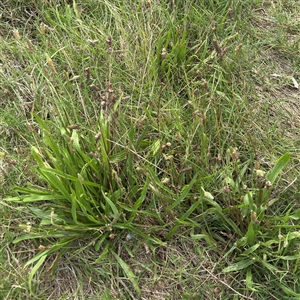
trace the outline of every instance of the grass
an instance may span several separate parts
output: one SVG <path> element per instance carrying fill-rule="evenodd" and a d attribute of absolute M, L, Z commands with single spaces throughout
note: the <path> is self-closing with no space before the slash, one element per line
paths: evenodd
<path fill-rule="evenodd" d="M 0 24 L 1 142 L 0 157 L 1 207 L 0 276 L 5 279 L 0 286 L 0 294 L 3 299 L 285 299 L 299 299 L 299 187 L 297 180 L 299 173 L 298 134 L 299 28 L 297 21 L 300 7 L 297 1 L 196 1 L 176 2 L 144 1 L 64 1 L 52 0 L 47 2 L 19 1 L 5 1 L 1 4 L 2 18 Z"/>

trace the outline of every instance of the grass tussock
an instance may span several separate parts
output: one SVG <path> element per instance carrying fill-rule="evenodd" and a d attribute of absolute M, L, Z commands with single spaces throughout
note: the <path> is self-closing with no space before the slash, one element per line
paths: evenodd
<path fill-rule="evenodd" d="M 65 1 L 51 0 L 38 3 L 31 1 L 4 1 L 0 6 L 2 13 L 0 24 L 1 143 L 0 167 L 2 231 L 0 263 L 0 274 L 5 279 L 0 286 L 2 299 L 22 298 L 39 299 L 133 299 L 297 299 L 299 295 L 299 214 L 297 177 L 299 173 L 298 136 L 297 126 L 299 111 L 296 105 L 299 70 L 299 31 L 295 19 L 300 8 L 296 1 L 289 0 L 283 3 L 252 1 L 166 1 Z"/>

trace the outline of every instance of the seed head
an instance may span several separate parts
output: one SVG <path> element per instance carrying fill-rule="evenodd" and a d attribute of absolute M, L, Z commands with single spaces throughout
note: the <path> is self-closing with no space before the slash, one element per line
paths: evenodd
<path fill-rule="evenodd" d="M 80 125 L 76 124 L 71 124 L 73 125 L 69 125 L 68 128 L 68 129 L 72 130 L 76 130 L 80 129 Z"/>
<path fill-rule="evenodd" d="M 33 53 L 34 50 L 31 40 L 28 39 L 27 41 L 27 45 L 30 53 Z"/>
<path fill-rule="evenodd" d="M 207 82 L 203 77 L 202 80 L 201 80 L 203 84 L 204 89 L 207 90 L 208 90 L 208 83 Z"/>
<path fill-rule="evenodd" d="M 98 141 L 99 141 L 102 135 L 101 131 L 99 131 L 95 136 L 96 143 Z"/>
<path fill-rule="evenodd" d="M 45 34 L 46 26 L 43 22 L 40 24 L 40 30 L 42 35 L 44 35 Z"/>
<path fill-rule="evenodd" d="M 167 52 L 165 48 L 163 48 L 161 54 L 161 59 L 164 60 L 166 58 Z"/>
<path fill-rule="evenodd" d="M 220 55 L 222 54 L 222 50 L 218 43 L 218 42 L 215 38 L 213 41 L 213 46 L 216 52 Z"/>
<path fill-rule="evenodd" d="M 227 12 L 227 14 L 228 18 L 232 18 L 233 14 L 233 9 L 231 8 L 229 8 Z"/>
<path fill-rule="evenodd" d="M 266 189 L 269 189 L 272 185 L 271 181 L 266 181 L 265 186 Z"/>
<path fill-rule="evenodd" d="M 57 73 L 53 62 L 50 56 L 47 55 L 46 58 L 47 56 L 47 63 L 50 68 L 51 72 L 54 74 L 56 74 Z"/>
<path fill-rule="evenodd" d="M 216 32 L 218 28 L 218 23 L 216 22 L 214 22 L 213 32 Z"/>
<path fill-rule="evenodd" d="M 22 39 L 21 38 L 21 37 L 18 30 L 16 29 L 14 29 L 13 32 L 14 37 L 18 40 Z"/>
<path fill-rule="evenodd" d="M 95 46 L 97 45 L 99 41 L 98 40 L 94 40 L 88 39 L 87 41 L 90 45 L 94 47 Z"/>
<path fill-rule="evenodd" d="M 198 78 L 201 79 L 203 78 L 203 76 L 202 72 L 198 69 L 196 69 L 196 73 Z"/>
<path fill-rule="evenodd" d="M 170 179 L 166 177 L 162 179 L 161 182 L 163 184 L 165 184 L 169 183 Z"/>
<path fill-rule="evenodd" d="M 236 50 L 235 48 L 236 53 L 240 51 L 243 45 L 241 44 L 239 44 L 236 48 Z"/>
<path fill-rule="evenodd" d="M 89 67 L 88 66 L 85 70 L 86 76 L 87 81 L 90 81 L 91 77 L 91 72 Z"/>
<path fill-rule="evenodd" d="M 255 172 L 256 172 L 256 176 L 259 177 L 264 177 L 266 172 L 260 169 L 256 169 Z"/>
<path fill-rule="evenodd" d="M 228 194 L 230 193 L 231 189 L 230 190 L 230 186 L 231 185 L 227 184 L 223 187 L 223 191 Z"/>
<path fill-rule="evenodd" d="M 90 152 L 89 155 L 94 158 L 98 158 L 99 157 L 99 153 L 97 152 Z"/>
<path fill-rule="evenodd" d="M 106 40 L 107 49 L 110 54 L 112 47 L 112 40 L 111 36 L 108 36 L 108 38 Z"/>
<path fill-rule="evenodd" d="M 240 153 L 237 148 L 234 148 L 231 154 L 231 158 L 234 160 L 238 160 L 240 156 Z"/>

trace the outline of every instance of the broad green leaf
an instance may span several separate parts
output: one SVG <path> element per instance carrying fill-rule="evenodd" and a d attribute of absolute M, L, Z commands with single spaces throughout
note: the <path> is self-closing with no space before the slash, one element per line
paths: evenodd
<path fill-rule="evenodd" d="M 42 158 L 42 156 L 36 147 L 32 146 L 34 147 L 31 147 L 31 153 L 33 157 L 38 164 L 39 168 L 46 167 L 48 166 L 44 163 L 44 162 Z"/>
<path fill-rule="evenodd" d="M 79 139 L 79 136 L 77 130 L 74 130 L 73 129 L 71 138 L 72 142 L 72 147 L 76 150 L 80 152 L 81 150 Z"/>
<path fill-rule="evenodd" d="M 50 252 L 48 251 L 52 249 L 47 249 L 49 250 L 41 251 L 41 252 L 37 254 L 32 258 L 28 261 L 26 263 L 24 266 L 25 267 L 29 266 L 31 264 L 37 262 L 35 261 L 40 261 L 40 258 L 41 260 L 44 256 L 46 258 L 49 253 Z"/>
<path fill-rule="evenodd" d="M 204 239 L 207 243 L 207 244 L 213 248 L 216 248 L 217 244 L 212 237 L 207 234 L 191 234 L 192 241 L 193 240 L 199 240 Z"/>
<path fill-rule="evenodd" d="M 98 251 L 99 251 L 99 250 L 101 246 L 105 241 L 106 240 L 109 233 L 107 232 L 105 233 L 103 233 L 100 238 L 95 245 L 95 250 Z M 98 261 L 99 257 L 98 258 L 94 263 L 96 263 Z M 106 244 L 106 249 L 108 246 L 108 244 Z"/>
<path fill-rule="evenodd" d="M 165 239 L 168 240 L 177 230 L 184 222 L 186 218 L 188 218 L 191 213 L 198 207 L 200 206 L 202 202 L 202 198 L 200 196 L 199 198 L 180 218 L 169 232 L 166 236 Z M 185 225 L 187 225 L 186 223 Z"/>
<path fill-rule="evenodd" d="M 52 208 L 51 212 L 48 208 L 48 210 L 44 210 L 37 208 L 39 207 L 32 206 L 28 206 L 28 207 L 32 212 L 32 213 L 40 219 L 41 219 L 44 225 L 49 224 L 60 222 L 62 221 L 55 212 L 56 211 Z"/>
<path fill-rule="evenodd" d="M 154 141 L 151 147 L 151 154 L 154 156 L 156 156 L 160 150 L 161 148 L 161 142 L 158 138 L 156 141 Z"/>
<path fill-rule="evenodd" d="M 275 165 L 268 173 L 266 177 L 266 180 L 272 184 L 270 185 L 274 184 L 275 181 L 278 176 L 282 171 L 285 166 L 286 166 L 290 159 L 290 154 L 286 153 L 279 159 Z M 264 216 L 264 212 L 266 209 L 266 204 L 269 199 L 270 201 L 270 198 L 271 190 L 267 188 L 264 188 L 262 197 L 261 208 L 261 214 L 259 215 L 259 219 L 262 220 Z"/>
<path fill-rule="evenodd" d="M 291 231 L 293 232 L 288 232 L 287 236 L 287 240 L 290 241 L 297 238 L 300 238 L 300 231 Z"/>
<path fill-rule="evenodd" d="M 22 203 L 23 201 L 23 197 L 17 196 L 15 197 L 9 197 L 2 199 L 9 202 L 11 202 Z"/>
<path fill-rule="evenodd" d="M 149 179 L 152 179 L 156 186 L 157 186 L 162 190 L 166 192 L 168 194 L 164 194 L 158 192 L 160 191 L 157 191 L 160 195 L 164 197 L 164 200 L 171 201 L 172 201 L 173 204 L 173 198 L 170 197 L 175 197 L 174 193 L 165 185 L 161 183 L 161 182 L 151 167 L 147 167 L 147 171 L 150 173 L 146 175 L 150 176 L 149 177 Z M 150 183 L 150 187 L 152 186 Z M 150 182 L 151 184 L 151 181 Z"/>
<path fill-rule="evenodd" d="M 122 161 L 126 159 L 127 155 L 127 151 L 125 150 L 123 150 L 119 152 L 109 156 L 109 159 L 110 163 L 117 163 Z"/>
<path fill-rule="evenodd" d="M 249 245 L 252 246 L 253 246 L 256 238 L 256 229 L 255 231 L 254 226 L 252 221 L 250 221 L 248 226 L 248 230 L 246 234 L 247 240 Z"/>
<path fill-rule="evenodd" d="M 47 257 L 50 254 L 64 247 L 74 240 L 74 238 L 71 238 L 67 237 L 69 238 L 64 238 L 55 244 L 50 248 L 46 250 L 39 253 L 32 258 L 28 261 L 26 263 L 24 266 L 25 267 L 35 262 L 40 260 L 43 256 Z"/>
<path fill-rule="evenodd" d="M 245 259 L 243 260 L 238 262 L 234 264 L 223 269 L 222 272 L 227 273 L 242 270 L 248 267 L 256 262 L 256 260 L 252 259 Z"/>
<path fill-rule="evenodd" d="M 45 255 L 41 256 L 41 257 L 31 270 L 29 274 L 28 281 L 29 289 L 32 293 L 32 281 L 33 277 L 42 265 L 47 257 L 46 253 Z"/>
<path fill-rule="evenodd" d="M 215 215 L 219 216 L 222 222 L 224 222 L 224 224 L 228 224 L 229 225 L 231 229 L 233 229 L 235 233 L 239 236 L 242 236 L 243 234 L 241 230 L 237 225 L 232 219 L 227 217 L 223 212 L 218 203 L 214 201 L 212 201 L 205 199 L 205 202 L 207 202 L 215 206 L 207 209 L 203 212 L 203 216 Z"/>
<path fill-rule="evenodd" d="M 38 115 L 34 113 L 34 115 L 33 113 L 34 117 L 37 121 L 42 129 L 45 130 L 49 131 L 49 129 L 44 120 L 38 116 Z"/>
<path fill-rule="evenodd" d="M 14 202 L 30 203 L 31 202 L 45 201 L 60 200 L 64 199 L 66 198 L 62 195 L 55 195 L 50 194 L 46 195 L 23 195 L 18 197 L 6 198 L 3 200 Z"/>
<path fill-rule="evenodd" d="M 260 260 L 261 264 L 267 269 L 273 273 L 278 273 L 281 271 L 277 268 L 276 268 L 274 264 L 271 264 L 267 262 L 264 260 Z"/>
<path fill-rule="evenodd" d="M 105 258 L 109 252 L 109 244 L 107 243 L 103 251 L 98 257 L 92 264 L 97 264 L 101 262 L 103 258 Z"/>
<path fill-rule="evenodd" d="M 118 218 L 117 217 L 119 214 L 119 212 L 116 206 L 110 198 L 106 196 L 104 192 L 103 191 L 102 189 L 102 194 L 105 200 L 109 205 L 113 213 L 114 218 Z"/>
<path fill-rule="evenodd" d="M 77 215 L 77 208 L 78 206 L 76 196 L 74 192 L 71 195 L 71 210 L 72 220 L 77 224 L 78 224 Z"/>
<path fill-rule="evenodd" d="M 269 240 L 266 242 L 260 244 L 264 246 L 264 247 L 269 248 L 271 245 L 276 244 L 276 245 L 280 242 L 277 240 Z"/>
<path fill-rule="evenodd" d="M 136 277 L 130 268 L 120 256 L 119 256 L 114 252 L 112 252 L 112 253 L 116 259 L 123 270 L 127 277 L 131 282 L 135 290 L 138 294 L 139 296 L 141 293 L 141 291 L 138 285 L 138 282 Z"/>
<path fill-rule="evenodd" d="M 283 260 L 290 261 L 295 260 L 295 261 L 300 259 L 300 253 L 296 254 L 298 255 L 284 256 L 275 256 L 278 258 Z"/>
<path fill-rule="evenodd" d="M 297 297 L 295 298 L 289 298 L 290 300 L 294 299 L 292 300 L 296 300 L 300 299 L 300 293 L 297 293 L 289 287 L 286 286 L 282 284 L 279 284 L 279 286 L 287 295 Z"/>
<path fill-rule="evenodd" d="M 246 284 L 247 288 L 251 290 L 252 291 L 259 291 L 257 290 L 254 288 L 253 287 L 252 274 L 252 270 L 250 269 L 248 269 L 246 275 Z"/>
<path fill-rule="evenodd" d="M 142 204 L 144 201 L 146 197 L 149 185 L 149 180 L 147 177 L 143 187 L 140 197 L 136 200 L 134 204 L 134 208 L 137 210 Z"/>
<path fill-rule="evenodd" d="M 282 172 L 283 168 L 287 165 L 290 159 L 291 155 L 287 153 L 280 157 L 280 158 L 275 165 L 268 173 L 266 177 L 266 179 L 272 183 L 272 185 L 275 181 L 278 175 Z"/>
<path fill-rule="evenodd" d="M 242 255 L 248 255 L 254 252 L 260 247 L 260 243 L 258 243 L 253 246 L 249 248 L 242 253 Z"/>
<path fill-rule="evenodd" d="M 43 234 L 39 234 L 31 233 L 29 234 L 23 234 L 20 236 L 16 238 L 11 242 L 14 244 L 19 243 L 21 241 L 34 239 L 43 238 L 44 236 Z M 20 227 L 22 226 L 20 225 L 19 225 Z M 26 225 L 23 226 L 26 227 Z"/>
<path fill-rule="evenodd" d="M 58 238 L 66 238 L 66 237 L 70 238 L 74 238 L 74 239 L 78 238 L 83 234 L 79 233 L 79 229 L 77 226 L 76 229 L 73 225 L 73 228 L 63 226 L 65 227 L 63 228 L 70 229 L 70 231 L 52 231 L 41 233 L 36 233 L 24 234 L 20 236 L 13 240 L 13 244 L 19 243 L 21 241 L 34 239 L 51 238 L 49 237 Z M 88 229 L 85 228 L 84 229 L 80 229 L 84 232 Z M 78 230 L 78 232 L 74 231 L 77 230 Z"/>
<path fill-rule="evenodd" d="M 14 190 L 21 193 L 29 194 L 33 195 L 31 194 L 40 195 L 47 195 L 51 194 L 50 191 L 43 189 L 45 190 L 39 189 L 35 189 L 19 187 L 15 187 Z"/>
<path fill-rule="evenodd" d="M 145 233 L 141 230 L 138 229 L 137 226 L 131 225 L 132 224 L 120 223 L 117 223 L 113 224 L 113 228 L 126 229 L 131 232 L 132 232 L 138 236 L 144 237 L 145 241 L 150 241 L 154 243 L 162 246 L 166 246 L 168 244 L 165 242 L 163 242 L 154 236 L 152 238 L 152 236 Z"/>
<path fill-rule="evenodd" d="M 78 177 L 70 175 L 63 172 L 59 170 L 51 168 L 40 168 L 41 171 L 44 172 L 55 174 L 62 178 L 64 178 L 72 181 L 76 181 Z"/>
<path fill-rule="evenodd" d="M 64 185 L 58 176 L 52 172 L 52 169 L 43 169 L 42 174 L 44 174 L 45 177 L 49 183 L 49 184 L 63 195 L 66 197 L 64 198 L 70 202 L 72 201 L 70 193 L 65 187 Z"/>
<path fill-rule="evenodd" d="M 198 175 L 199 174 L 195 174 L 193 178 L 189 184 L 183 187 L 181 195 L 178 198 L 169 208 L 168 206 L 167 212 L 168 212 L 176 207 L 186 198 L 193 186 L 197 179 Z"/>
<path fill-rule="evenodd" d="M 203 196 L 203 199 L 217 210 L 221 212 L 222 210 L 221 206 L 215 201 L 210 199 L 209 197 L 205 197 L 205 199 Z"/>

